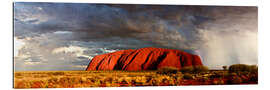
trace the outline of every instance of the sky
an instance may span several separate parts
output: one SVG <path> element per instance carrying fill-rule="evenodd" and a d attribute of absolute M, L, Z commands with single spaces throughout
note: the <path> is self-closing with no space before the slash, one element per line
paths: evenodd
<path fill-rule="evenodd" d="M 97 55 L 125 49 L 135 49 L 149 47 L 176 49 L 201 56 L 203 64 L 211 69 L 221 69 L 223 65 L 242 64 L 258 64 L 258 47 L 257 43 L 258 31 L 258 8 L 251 6 L 196 6 L 174 5 L 156 5 L 100 4 L 74 3 L 52 3 L 16 2 L 14 5 L 14 67 L 15 71 L 32 71 L 55 70 L 84 70 L 92 58 Z"/>

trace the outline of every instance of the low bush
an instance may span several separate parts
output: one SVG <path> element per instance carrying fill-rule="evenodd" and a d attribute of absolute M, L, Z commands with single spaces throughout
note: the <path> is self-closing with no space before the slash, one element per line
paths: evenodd
<path fill-rule="evenodd" d="M 189 66 L 181 68 L 181 70 L 180 71 L 184 73 L 188 73 L 193 72 L 194 69 L 193 66 Z"/>
<path fill-rule="evenodd" d="M 257 72 L 258 70 L 258 69 L 257 65 L 253 65 L 239 64 L 233 64 L 235 65 L 231 65 L 229 68 L 229 71 L 232 72 Z"/>
<path fill-rule="evenodd" d="M 194 66 L 194 67 L 193 71 L 196 72 L 204 72 L 208 71 L 208 67 L 204 66 Z"/>
<path fill-rule="evenodd" d="M 227 66 L 222 66 L 223 70 L 227 70 Z"/>
<path fill-rule="evenodd" d="M 249 66 L 250 70 L 249 68 L 250 72 L 258 72 L 258 66 L 256 65 L 251 65 Z"/>
<path fill-rule="evenodd" d="M 232 84 L 241 84 L 242 82 L 242 78 L 238 76 L 233 76 L 233 78 L 232 76 L 230 80 L 229 78 L 229 83 Z"/>
<path fill-rule="evenodd" d="M 208 71 L 208 67 L 199 65 L 197 66 L 193 66 L 183 67 L 180 71 L 184 73 L 188 73 L 197 72 L 204 72 Z"/>
<path fill-rule="evenodd" d="M 258 82 L 258 74 L 251 74 L 249 80 L 249 81 L 254 82 Z"/>
<path fill-rule="evenodd" d="M 178 68 L 172 67 L 163 67 L 159 69 L 158 68 L 157 74 L 175 74 L 180 70 Z"/>
<path fill-rule="evenodd" d="M 184 74 L 183 77 L 183 79 L 193 79 L 193 76 L 190 74 Z"/>

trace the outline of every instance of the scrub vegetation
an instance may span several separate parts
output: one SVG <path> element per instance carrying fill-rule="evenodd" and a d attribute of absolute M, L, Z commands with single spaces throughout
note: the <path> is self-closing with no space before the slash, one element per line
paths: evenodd
<path fill-rule="evenodd" d="M 229 69 L 219 70 L 208 70 L 206 66 L 187 67 L 180 70 L 176 68 L 171 67 L 167 67 L 154 71 L 116 71 L 118 70 L 112 71 L 36 71 L 14 72 L 14 88 L 77 88 L 100 87 L 118 87 L 141 86 L 171 86 L 194 85 L 221 85 L 244 84 L 258 84 L 258 67 L 253 65 L 235 64 L 237 65 L 230 65 Z"/>

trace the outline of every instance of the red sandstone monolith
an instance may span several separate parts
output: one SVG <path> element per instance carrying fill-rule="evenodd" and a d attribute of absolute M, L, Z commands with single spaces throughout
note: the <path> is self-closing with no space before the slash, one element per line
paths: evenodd
<path fill-rule="evenodd" d="M 193 66 L 202 65 L 201 58 L 197 55 L 195 55 L 178 50 L 173 49 L 155 48 L 142 48 L 140 49 L 134 50 L 132 49 L 116 51 L 116 52 L 99 55 L 95 56 L 91 61 L 88 66 L 86 70 L 126 70 L 130 71 L 145 70 L 156 70 L 163 67 L 174 67 L 180 69 L 183 67 L 189 66 Z"/>

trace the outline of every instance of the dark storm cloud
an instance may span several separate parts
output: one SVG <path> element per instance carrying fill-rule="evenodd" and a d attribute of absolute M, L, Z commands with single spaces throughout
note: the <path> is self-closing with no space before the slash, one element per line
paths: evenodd
<path fill-rule="evenodd" d="M 240 57 L 249 56 L 254 53 L 239 54 L 250 46 L 242 48 L 247 44 L 249 39 L 252 39 L 252 44 L 258 40 L 252 38 L 257 36 L 257 7 L 213 6 L 194 6 L 150 5 L 129 5 L 107 4 L 55 3 L 15 3 L 14 12 L 15 36 L 19 39 L 23 39 L 32 38 L 27 42 L 31 45 L 34 43 L 33 38 L 39 42 L 34 44 L 36 48 L 46 48 L 52 51 L 57 48 L 66 47 L 63 49 L 72 48 L 74 46 L 82 47 L 84 53 L 77 52 L 81 54 L 73 57 L 58 54 L 53 57 L 56 59 L 60 59 L 60 57 L 66 57 L 71 58 L 66 62 L 76 65 L 80 64 L 85 65 L 84 63 L 88 61 L 84 55 L 90 55 L 90 57 L 107 52 L 111 50 L 132 49 L 147 47 L 157 47 L 179 49 L 198 54 L 194 51 L 199 51 L 204 59 L 209 60 L 204 62 L 207 65 L 212 65 L 213 60 L 223 58 L 228 54 L 228 59 L 233 59 L 225 64 L 231 64 L 239 61 L 233 61 L 236 57 Z M 257 52 L 257 44 L 253 44 L 256 48 L 250 52 Z M 40 56 L 50 56 L 49 51 Z M 216 58 L 212 57 L 217 53 L 213 52 L 219 52 Z M 241 40 L 242 44 L 236 42 Z M 226 61 L 225 58 L 219 61 Z M 257 54 L 252 58 L 255 59 Z M 254 59 L 252 63 L 256 63 Z M 232 48 L 238 48 L 233 50 Z M 230 53 L 236 53 L 234 55 Z"/>
<path fill-rule="evenodd" d="M 205 28 L 202 24 L 210 22 L 214 22 L 219 19 L 251 12 L 256 12 L 257 9 L 253 7 L 219 7 L 203 6 L 199 7 L 193 6 L 165 6 L 143 5 L 112 5 L 78 4 L 46 3 L 32 4 L 30 3 L 25 5 L 25 7 L 29 6 L 30 7 L 41 7 L 43 11 L 37 12 L 39 11 L 32 12 L 32 14 L 39 13 L 37 14 L 43 13 L 48 17 L 48 21 L 43 22 L 33 26 L 28 30 L 32 30 L 36 33 L 42 33 L 58 31 L 64 31 L 66 30 L 74 32 L 74 39 L 88 41 L 92 39 L 116 37 L 125 38 L 133 38 L 154 43 L 163 45 L 163 43 L 171 43 L 168 41 L 172 41 L 172 45 L 168 45 L 164 44 L 164 46 L 173 47 L 180 49 L 183 48 L 189 49 L 190 45 L 189 41 L 193 41 L 200 43 L 200 38 L 196 36 L 198 36 L 198 32 L 197 28 Z M 36 19 L 25 22 L 26 23 L 37 21 Z M 179 41 L 182 43 L 177 43 L 173 41 Z M 15 13 L 15 19 L 18 20 Z M 183 47 L 177 47 L 176 45 L 181 46 Z M 35 10 L 30 9 L 31 12 Z"/>

